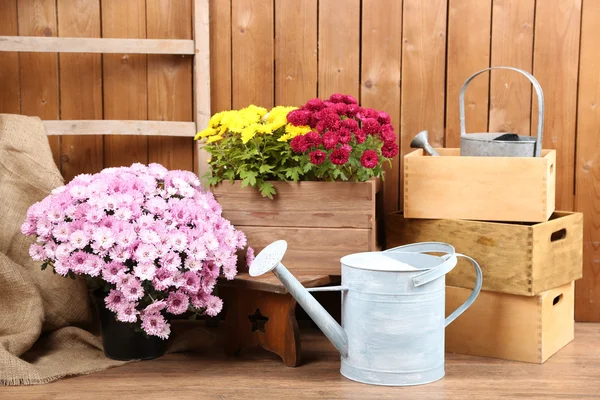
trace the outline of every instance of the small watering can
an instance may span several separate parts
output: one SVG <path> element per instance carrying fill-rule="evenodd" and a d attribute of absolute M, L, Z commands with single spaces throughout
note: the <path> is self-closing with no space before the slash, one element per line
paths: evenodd
<path fill-rule="evenodd" d="M 475 300 L 481 290 L 482 272 L 476 261 L 469 257 L 455 253 L 455 249 L 449 244 L 434 242 L 426 242 L 397 247 L 383 252 L 367 252 L 352 254 L 341 258 L 342 274 L 342 286 L 305 289 L 281 263 L 287 248 L 287 242 L 280 240 L 270 244 L 260 252 L 250 266 L 250 276 L 259 276 L 271 270 L 334 345 L 341 355 L 341 374 L 347 378 L 362 383 L 391 386 L 404 386 L 424 384 L 440 380 L 444 375 L 444 328 L 466 310 Z M 457 265 L 457 256 L 465 257 L 474 265 L 477 279 L 474 290 L 466 302 L 445 319 L 445 275 Z M 338 324 L 309 292 L 342 290 L 342 327 Z M 443 257 L 423 253 L 444 253 Z"/>
<path fill-rule="evenodd" d="M 529 72 L 516 68 L 499 66 L 487 68 L 475 73 L 467 79 L 461 89 L 459 97 L 460 128 L 461 156 L 515 157 L 541 157 L 544 120 L 544 101 L 542 89 L 538 81 Z M 506 69 L 516 71 L 524 75 L 530 80 L 536 92 L 538 100 L 538 125 L 536 137 L 526 136 L 521 136 L 514 133 L 484 133 L 466 134 L 464 96 L 468 85 L 477 75 L 493 69 Z"/>

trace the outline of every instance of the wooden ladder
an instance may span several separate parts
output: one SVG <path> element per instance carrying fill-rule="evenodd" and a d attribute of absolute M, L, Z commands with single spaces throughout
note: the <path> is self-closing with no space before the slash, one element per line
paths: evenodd
<path fill-rule="evenodd" d="M 193 80 L 194 106 L 194 122 L 174 121 L 125 120 L 43 120 L 47 135 L 137 135 L 187 137 L 193 138 L 195 134 L 206 126 L 210 117 L 211 108 L 210 101 L 210 74 L 209 7 L 208 0 L 193 0 L 193 39 L 144 39 L 88 38 L 21 36 L 0 36 L 0 51 L 11 52 L 74 53 L 158 54 L 181 55 L 192 55 L 194 60 Z M 196 172 L 201 178 L 208 169 L 207 155 L 197 143 Z"/>

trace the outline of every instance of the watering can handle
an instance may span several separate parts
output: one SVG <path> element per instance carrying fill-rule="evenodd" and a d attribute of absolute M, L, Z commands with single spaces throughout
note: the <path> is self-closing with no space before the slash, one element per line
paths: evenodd
<path fill-rule="evenodd" d="M 418 274 L 414 276 L 412 280 L 415 287 L 421 286 L 439 278 L 440 277 L 445 275 L 455 267 L 457 263 L 455 248 L 447 243 L 437 242 L 423 242 L 400 246 L 383 251 L 386 252 L 399 252 L 422 253 L 430 252 L 441 253 L 446 253 L 442 258 L 444 262 L 435 267 Z"/>
<path fill-rule="evenodd" d="M 479 265 L 475 260 L 470 257 L 460 254 L 456 254 L 456 256 L 465 258 L 469 260 L 473 265 L 475 269 L 476 275 L 476 279 L 475 286 L 473 290 L 467 300 L 451 314 L 445 319 L 445 326 L 447 326 L 452 322 L 471 306 L 476 299 L 481 290 L 482 284 L 482 273 L 481 269 Z"/>
<path fill-rule="evenodd" d="M 459 96 L 460 131 L 461 136 L 466 134 L 465 113 L 464 97 L 468 84 L 478 75 L 484 72 L 494 69 L 506 69 L 518 72 L 526 76 L 532 84 L 536 92 L 538 100 L 538 126 L 536 139 L 535 156 L 540 158 L 541 154 L 543 133 L 544 121 L 544 98 L 541 86 L 534 76 L 528 72 L 514 67 L 497 66 L 484 69 L 470 76 L 464 83 L 461 89 Z"/>

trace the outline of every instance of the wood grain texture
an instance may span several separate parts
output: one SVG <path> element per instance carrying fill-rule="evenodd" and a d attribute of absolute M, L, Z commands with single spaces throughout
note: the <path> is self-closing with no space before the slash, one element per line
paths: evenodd
<path fill-rule="evenodd" d="M 0 36 L 0 49 L 7 51 L 45 52 L 52 51 L 63 53 L 106 53 L 110 54 L 117 53 L 146 54 L 181 54 L 194 55 L 193 41 L 189 40 L 151 40 L 129 39 L 84 38 L 64 37 L 59 38 L 47 37 L 12 37 Z"/>
<path fill-rule="evenodd" d="M 405 0 L 403 10 L 402 67 L 400 141 L 400 161 L 403 156 L 412 151 L 410 143 L 416 134 L 422 130 L 428 130 L 430 143 L 434 146 L 444 146 L 445 87 L 447 14 L 447 1 L 441 0 L 430 1 L 426 4 L 419 0 Z M 404 175 L 400 172 L 400 194 L 403 190 Z"/>
<path fill-rule="evenodd" d="M 476 72 L 489 67 L 490 61 L 491 0 L 450 0 L 448 11 L 448 28 L 446 94 L 446 124 L 445 147 L 460 147 L 459 105 L 458 100 L 460 90 L 467 78 Z M 466 133 L 480 133 L 487 132 L 488 118 L 489 73 L 484 73 L 469 84 L 465 97 L 465 107 Z"/>
<path fill-rule="evenodd" d="M 361 105 L 387 112 L 391 117 L 393 125 L 397 135 L 396 143 L 399 144 L 400 126 L 400 86 L 402 34 L 402 6 L 401 2 L 390 0 L 383 1 L 371 0 L 362 2 L 362 33 L 361 44 L 362 48 L 361 73 Z M 391 167 L 386 164 L 385 169 L 383 212 L 388 213 L 399 209 L 399 190 L 400 158 L 398 154 L 392 161 Z"/>
<path fill-rule="evenodd" d="M 585 1 L 583 4 L 582 21 L 579 84 L 576 161 L 575 180 L 576 178 L 575 209 L 584 213 L 584 234 L 583 245 L 584 265 L 583 279 L 577 282 L 575 288 L 576 292 L 575 313 L 577 321 L 600 321 L 600 291 L 598 287 L 600 280 L 600 157 L 598 150 L 600 143 L 600 77 L 597 69 L 600 62 L 598 27 L 600 23 L 600 3 L 596 2 Z"/>
<path fill-rule="evenodd" d="M 600 324 L 575 324 L 575 340 L 542 365 L 524 363 L 446 353 L 446 375 L 442 381 L 422 386 L 398 388 L 358 384 L 339 375 L 340 355 L 326 338 L 316 330 L 301 330 L 301 342 L 305 365 L 300 368 L 291 369 L 284 367 L 278 357 L 261 349 L 246 352 L 242 357 L 235 359 L 223 355 L 224 327 L 210 329 L 218 340 L 200 347 L 195 353 L 170 354 L 154 360 L 135 363 L 84 376 L 61 380 L 47 385 L 12 387 L 2 387 L 3 400 L 37 400 L 44 397 L 78 400 L 82 398 L 135 400 L 144 397 L 176 398 L 183 400 L 197 400 L 200 394 L 207 398 L 224 398 L 238 400 L 271 398 L 284 399 L 328 398 L 397 400 L 400 396 L 408 400 L 471 400 L 475 399 L 498 400 L 526 398 L 532 400 L 559 400 L 597 397 L 599 385 L 597 379 L 600 369 L 598 350 L 600 346 Z"/>
<path fill-rule="evenodd" d="M 42 54 L 32 53 L 20 53 L 19 60 L 21 87 L 21 113 L 30 116 L 37 116 L 43 119 L 59 119 L 58 88 L 58 58 L 56 53 L 46 53 Z M 18 25 L 19 35 L 28 36 L 57 36 L 56 5 L 55 0 L 23 0 L 18 2 Z M 60 138 L 48 138 L 56 165 L 61 168 L 60 151 Z"/>
<path fill-rule="evenodd" d="M 105 54 L 103 60 L 104 118 L 114 120 L 122 119 L 139 120 L 147 119 L 148 104 L 147 91 L 147 56 L 136 54 Z M 146 38 L 146 8 L 144 0 L 132 0 L 124 2 L 119 0 L 102 0 L 102 37 L 117 38 Z M 128 166 L 135 162 L 148 163 L 148 138 L 132 136 L 123 137 L 115 136 L 108 136 L 104 138 L 105 154 L 105 167 L 122 166 Z M 122 22 L 127 19 L 127 23 Z"/>
<path fill-rule="evenodd" d="M 318 58 L 319 62 L 318 75 L 318 96 L 324 99 L 335 93 L 349 94 L 359 98 L 360 62 L 360 16 L 361 12 L 359 0 L 319 0 L 319 33 Z"/>
<path fill-rule="evenodd" d="M 274 44 L 273 31 L 274 27 L 273 0 L 233 0 L 231 13 L 232 23 L 232 67 L 235 72 L 232 76 L 232 107 L 238 109 L 252 104 L 270 109 L 274 104 Z"/>
<path fill-rule="evenodd" d="M 574 284 L 571 283 L 549 290 L 535 297 L 528 297 L 482 291 L 472 306 L 446 328 L 446 351 L 455 353 L 534 363 L 543 363 L 558 351 L 574 339 Z M 448 286 L 446 290 L 446 308 L 447 315 L 465 301 L 472 290 Z"/>
<path fill-rule="evenodd" d="M 192 58 L 174 55 L 148 55 L 147 63 L 148 67 L 148 119 L 164 121 L 194 121 L 192 87 Z M 148 38 L 192 39 L 192 0 L 146 0 L 147 20 L 146 33 Z M 169 169 L 193 170 L 193 150 L 194 142 L 188 138 L 162 137 L 150 137 L 148 143 L 149 149 L 148 161 L 158 163 Z M 172 93 L 172 96 L 165 96 L 165 93 Z"/>
<path fill-rule="evenodd" d="M 549 0 L 536 2 L 534 59 L 533 60 L 533 74 L 542 86 L 545 96 L 545 119 L 543 147 L 557 149 L 557 180 L 556 203 L 558 208 L 564 210 L 573 210 L 575 134 L 577 103 L 577 86 L 580 30 L 581 0 Z M 531 114 L 531 127 L 537 126 L 537 115 Z"/>
<path fill-rule="evenodd" d="M 298 1 L 294 0 L 275 0 L 275 74 L 275 104 L 282 105 L 299 106 L 317 95 L 317 0 Z"/>
<path fill-rule="evenodd" d="M 416 150 L 404 157 L 404 215 L 408 218 L 438 218 L 498 221 L 542 222 L 547 220 L 555 209 L 555 199 L 554 192 L 556 172 L 556 150 L 542 150 L 542 157 L 472 157 L 460 156 L 460 149 L 438 148 L 441 157 L 423 156 L 423 150 Z"/>
<path fill-rule="evenodd" d="M 400 213 L 389 214 L 386 223 L 386 247 L 390 248 L 411 243 L 437 241 L 448 243 L 455 247 L 456 251 L 474 258 L 480 264 L 483 274 L 483 290 L 526 296 L 532 296 L 581 278 L 582 274 L 582 213 L 555 212 L 549 221 L 536 224 L 506 223 L 442 219 L 407 219 Z M 460 258 L 457 266 L 445 277 L 448 285 L 466 288 L 474 288 L 475 278 L 471 264 Z"/>
<path fill-rule="evenodd" d="M 206 127 L 211 116 L 211 104 L 210 49 L 211 45 L 210 40 L 211 33 L 210 28 L 210 7 L 209 0 L 193 0 L 192 7 L 193 11 L 192 19 L 195 53 L 193 61 L 193 113 L 197 131 L 200 131 Z M 196 142 L 194 145 L 193 157 L 194 171 L 200 178 L 202 184 L 206 183 L 204 177 L 209 170 L 208 160 L 210 159 L 209 153 L 202 148 L 200 142 Z"/>
<path fill-rule="evenodd" d="M 512 66 L 532 73 L 533 47 L 533 35 L 535 0 L 494 0 L 492 11 L 492 29 L 491 66 Z M 512 71 L 494 70 L 490 76 L 489 119 L 489 132 L 512 132 L 524 135 L 530 135 L 530 121 L 532 88 L 530 82 L 523 76 Z M 533 111 L 537 113 L 537 103 Z"/>
<path fill-rule="evenodd" d="M 4 113 L 19 114 L 21 109 L 20 100 L 21 92 L 20 88 L 19 67 L 19 54 L 15 52 L 0 52 L 0 113 Z M 14 36 L 19 35 L 17 21 L 17 0 L 0 0 L 0 9 L 2 12 L 0 15 L 0 35 L 9 35 Z"/>
<path fill-rule="evenodd" d="M 231 7 L 231 0 L 210 0 L 209 8 L 210 26 L 210 63 L 211 91 L 211 112 L 215 113 L 226 110 L 230 110 L 232 106 L 232 59 L 231 38 L 232 34 Z"/>
<path fill-rule="evenodd" d="M 102 99 L 102 72 L 101 55 L 95 54 L 72 53 L 59 55 L 61 73 L 60 86 L 60 103 L 61 119 L 80 119 L 101 120 L 103 116 Z M 62 173 L 64 178 L 67 182 L 80 173 L 87 173 L 92 174 L 100 171 L 103 167 L 103 136 L 70 136 L 61 137 Z M 100 37 L 101 32 L 100 11 L 100 0 L 57 0 L 59 35 L 73 37 Z"/>
<path fill-rule="evenodd" d="M 147 135 L 158 136 L 184 136 L 192 139 L 196 133 L 195 124 L 192 122 L 185 122 L 133 120 L 59 120 L 57 121 L 47 120 L 43 121 L 47 135 L 92 135 L 96 134 L 109 135 Z"/>
<path fill-rule="evenodd" d="M 247 273 L 243 272 L 239 272 L 233 280 L 219 279 L 219 287 L 232 287 L 248 289 L 259 291 L 263 291 L 282 294 L 288 294 L 287 290 L 280 281 L 274 274 L 267 274 L 256 277 L 252 277 Z M 319 274 L 299 274 L 294 276 L 304 287 L 309 288 L 324 286 L 333 283 L 339 283 L 339 279 L 335 279 L 329 275 Z"/>

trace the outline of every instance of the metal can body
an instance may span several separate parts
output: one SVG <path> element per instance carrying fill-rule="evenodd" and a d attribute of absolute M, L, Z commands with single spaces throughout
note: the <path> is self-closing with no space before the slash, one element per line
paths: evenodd
<path fill-rule="evenodd" d="M 536 143 L 535 138 L 527 137 L 520 137 L 518 141 L 494 141 L 495 138 L 505 133 L 478 133 L 474 134 L 462 135 L 460 139 L 461 140 L 460 155 L 465 156 L 505 157 L 536 157 Z"/>
<path fill-rule="evenodd" d="M 376 271 L 357 268 L 342 264 L 342 284 L 347 290 L 342 293 L 342 325 L 348 337 L 348 356 L 341 359 L 341 374 L 349 379 L 364 383 L 391 386 L 402 386 L 426 384 L 444 378 L 445 275 L 423 285 L 415 286 L 413 279 L 424 270 L 438 266 L 442 261 L 439 257 L 422 254 L 411 254 L 410 264 L 422 270 L 414 271 Z"/>

